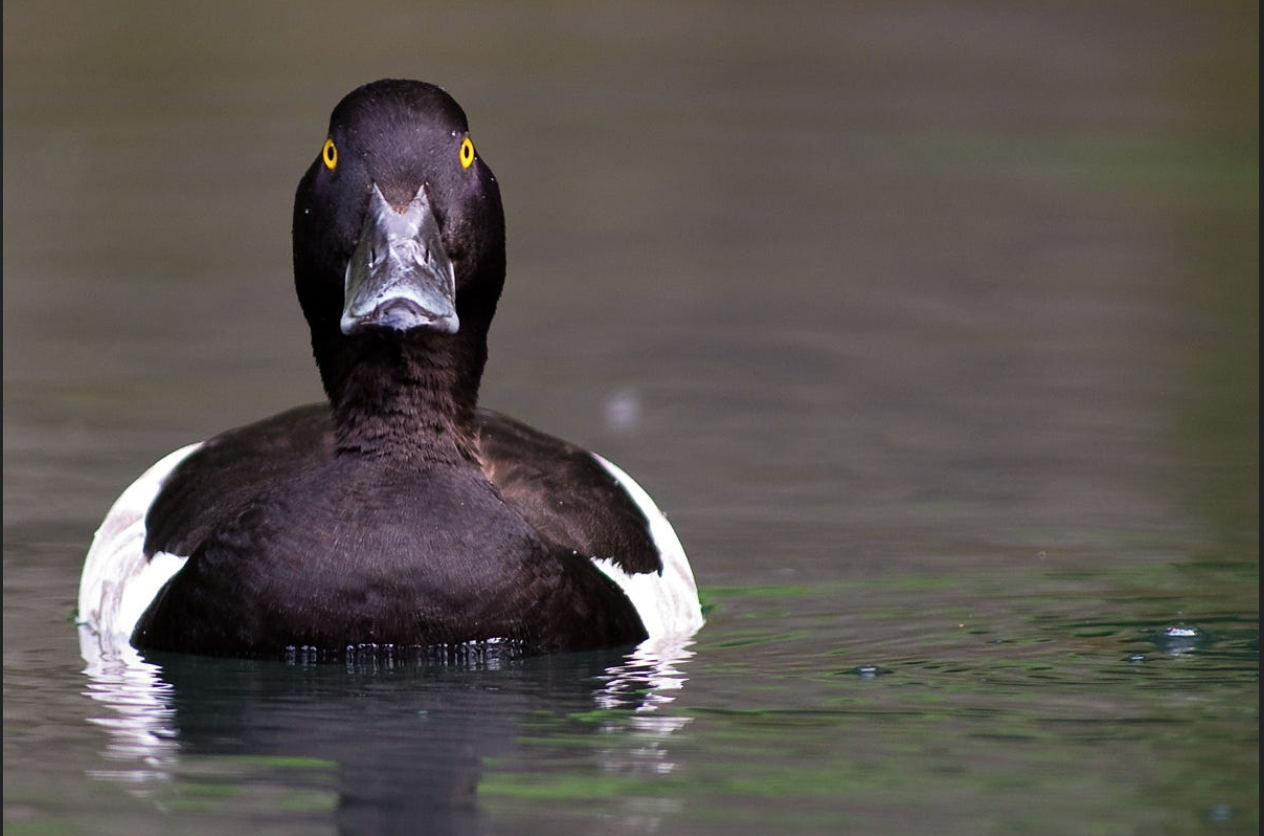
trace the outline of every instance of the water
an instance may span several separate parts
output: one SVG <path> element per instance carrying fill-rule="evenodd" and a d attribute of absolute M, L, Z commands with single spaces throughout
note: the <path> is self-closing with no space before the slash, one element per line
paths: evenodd
<path fill-rule="evenodd" d="M 466 3 L 456 7 L 223 4 L 186 10 L 137 0 L 104 6 L 60 1 L 4 5 L 4 818 L 6 833 L 925 833 L 1257 833 L 1258 818 L 1258 7 L 1247 4 L 777 4 L 665 3 L 602 11 L 572 4 Z M 289 207 L 297 177 L 319 150 L 329 107 L 353 85 L 391 74 L 443 83 L 468 109 L 476 143 L 503 183 L 510 234 L 510 278 L 493 335 L 483 402 L 601 451 L 633 473 L 668 511 L 693 559 L 709 621 L 693 645 L 657 660 L 606 653 L 443 665 L 289 665 L 162 656 L 125 673 L 86 665 L 72 621 L 78 571 L 93 529 L 122 487 L 169 449 L 320 396 L 288 272 Z"/>

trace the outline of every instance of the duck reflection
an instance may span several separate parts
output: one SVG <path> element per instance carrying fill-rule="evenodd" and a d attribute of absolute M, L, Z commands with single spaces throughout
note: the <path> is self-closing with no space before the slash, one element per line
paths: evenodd
<path fill-rule="evenodd" d="M 94 778 L 120 784 L 162 806 L 176 806 L 203 790 L 208 775 L 227 787 L 233 815 L 254 823 L 256 814 L 271 822 L 324 821 L 343 833 L 480 833 L 493 831 L 493 819 L 480 803 L 479 784 L 490 770 L 513 770 L 537 756 L 532 742 L 564 728 L 568 748 L 579 734 L 592 743 L 579 767 L 633 776 L 671 773 L 670 738 L 690 721 L 669 708 L 685 683 L 690 640 L 648 641 L 631 648 L 518 659 L 488 647 L 438 659 L 404 659 L 385 653 L 358 653 L 341 663 L 305 661 L 300 654 L 287 663 L 212 658 L 178 654 L 145 654 L 128 647 L 103 655 L 94 635 L 81 632 L 87 690 L 99 709 L 89 720 L 110 732 L 101 754 L 108 767 L 89 770 Z M 655 826 L 641 810 L 631 830 Z M 565 769 L 576 769 L 571 749 Z"/>

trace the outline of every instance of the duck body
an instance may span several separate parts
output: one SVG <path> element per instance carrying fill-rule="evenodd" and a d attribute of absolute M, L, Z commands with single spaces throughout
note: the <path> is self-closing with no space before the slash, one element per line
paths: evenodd
<path fill-rule="evenodd" d="M 488 332 L 504 278 L 504 227 L 498 185 L 469 140 L 463 112 L 443 91 L 424 83 L 387 80 L 352 91 L 334 111 L 326 144 L 299 184 L 294 211 L 295 282 L 329 403 L 297 408 L 172 453 L 124 492 L 94 538 L 81 579 L 79 610 L 84 627 L 109 646 L 234 656 L 276 656 L 302 649 L 333 657 L 355 647 L 433 648 L 498 642 L 524 653 L 610 647 L 691 634 L 703 623 L 693 575 L 675 532 L 643 490 L 622 471 L 594 454 L 476 405 Z"/>

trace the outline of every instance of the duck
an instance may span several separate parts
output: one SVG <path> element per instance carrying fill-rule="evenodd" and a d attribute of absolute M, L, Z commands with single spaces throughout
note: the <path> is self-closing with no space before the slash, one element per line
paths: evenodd
<path fill-rule="evenodd" d="M 497 179 L 474 146 L 464 109 L 442 88 L 419 80 L 381 79 L 349 92 L 333 109 L 320 150 L 297 184 L 292 223 L 293 279 L 327 402 L 300 406 L 176 450 L 145 471 L 115 502 L 92 539 L 80 578 L 77 621 L 105 653 L 120 649 L 248 658 L 341 658 L 359 648 L 417 649 L 499 647 L 520 655 L 593 650 L 689 638 L 704 624 L 694 573 L 675 530 L 645 490 L 617 465 L 594 453 L 478 404 L 489 331 L 506 278 L 505 216 Z"/>

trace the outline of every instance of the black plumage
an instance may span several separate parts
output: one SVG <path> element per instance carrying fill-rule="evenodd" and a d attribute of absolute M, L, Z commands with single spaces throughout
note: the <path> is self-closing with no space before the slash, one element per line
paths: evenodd
<path fill-rule="evenodd" d="M 301 407 L 215 437 L 185 459 L 166 477 L 145 518 L 145 557 L 162 552 L 189 557 L 140 617 L 131 640 L 139 648 L 264 657 L 302 646 L 330 654 L 359 645 L 429 647 L 469 642 L 503 642 L 526 653 L 632 644 L 646 637 L 647 629 L 628 595 L 590 559 L 607 558 L 628 575 L 660 575 L 664 567 L 644 511 L 612 473 L 586 451 L 478 406 L 478 389 L 487 355 L 487 335 L 505 279 L 505 228 L 498 183 L 471 144 L 464 112 L 444 91 L 421 82 L 386 80 L 354 90 L 333 110 L 326 144 L 300 181 L 295 198 L 293 232 L 295 286 L 329 403 Z"/>

